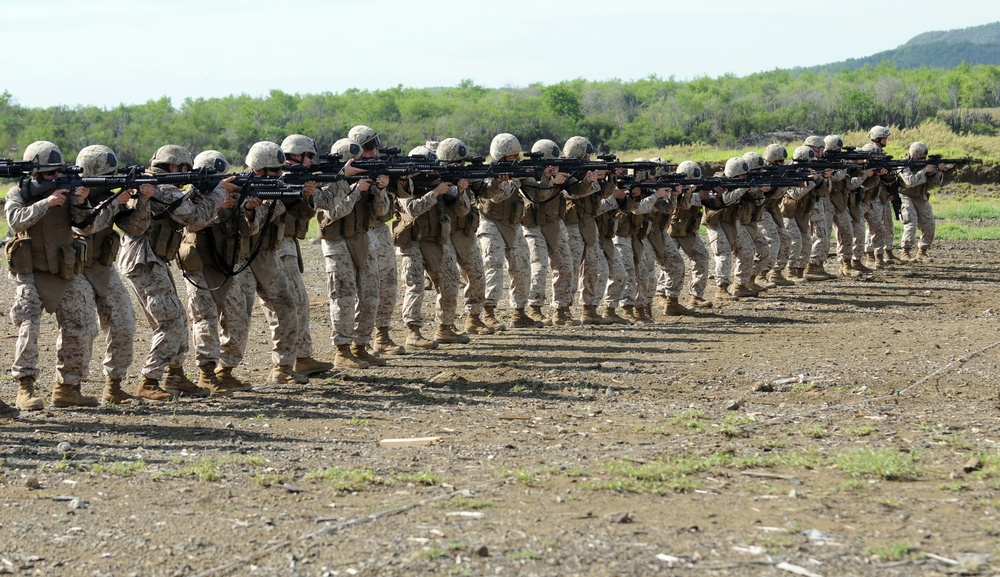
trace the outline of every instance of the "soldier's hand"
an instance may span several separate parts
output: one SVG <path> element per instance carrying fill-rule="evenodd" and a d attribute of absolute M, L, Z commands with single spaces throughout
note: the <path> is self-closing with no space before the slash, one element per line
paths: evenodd
<path fill-rule="evenodd" d="M 570 175 L 566 173 L 558 172 L 552 177 L 552 182 L 557 185 L 562 185 L 568 180 Z"/>
<path fill-rule="evenodd" d="M 502 175 L 495 178 L 495 182 L 500 183 L 505 183 L 510 181 L 512 176 L 508 175 Z"/>
<path fill-rule="evenodd" d="M 353 166 L 354 160 L 353 158 L 347 161 L 344 166 L 342 170 L 343 174 L 348 177 L 353 177 L 367 172 L 363 169 L 357 168 Z"/>
<path fill-rule="evenodd" d="M 358 181 L 355 186 L 355 189 L 360 192 L 365 192 L 369 190 L 373 182 L 372 179 L 365 178 Z"/>
<path fill-rule="evenodd" d="M 448 182 L 442 182 L 435 187 L 431 192 L 436 196 L 439 197 L 448 193 L 452 187 L 452 183 Z"/>
<path fill-rule="evenodd" d="M 865 175 L 866 177 L 870 177 L 874 176 L 875 172 L 875 169 L 871 168 L 865 170 Z"/>
<path fill-rule="evenodd" d="M 253 211 L 264 201 L 259 197 L 248 197 L 244 203 L 244 209 L 248 211 Z"/>
<path fill-rule="evenodd" d="M 66 194 L 70 191 L 67 189 L 59 189 L 54 191 L 46 198 L 46 202 L 47 206 L 51 208 L 55 207 L 59 207 L 64 205 L 66 201 Z"/>
<path fill-rule="evenodd" d="M 317 188 L 317 183 L 314 181 L 307 181 L 303 187 L 302 191 L 302 195 L 305 200 L 309 201 L 314 194 Z"/>
<path fill-rule="evenodd" d="M 144 201 L 149 199 L 156 193 L 156 188 L 153 184 L 149 183 L 145 183 L 140 186 L 138 191 L 140 196 Z"/>
<path fill-rule="evenodd" d="M 469 183 L 468 179 L 463 178 L 463 179 L 458 180 L 457 187 L 460 192 L 464 192 L 468 189 L 469 185 Z"/>
<path fill-rule="evenodd" d="M 613 191 L 612 195 L 615 199 L 620 200 L 626 198 L 628 191 L 625 189 L 617 188 Z"/>
<path fill-rule="evenodd" d="M 80 186 L 75 189 L 74 194 L 76 204 L 81 204 L 86 201 L 86 200 L 89 195 L 90 189 L 87 187 Z"/>
<path fill-rule="evenodd" d="M 666 197 L 671 194 L 672 190 L 666 187 L 662 187 L 664 188 L 659 188 L 655 190 L 654 194 L 656 198 L 661 199 Z"/>
<path fill-rule="evenodd" d="M 381 189 L 384 189 L 388 187 L 390 180 L 390 176 L 382 174 L 378 176 L 375 181 L 376 186 Z"/>
<path fill-rule="evenodd" d="M 233 208 L 236 204 L 239 196 L 239 194 L 235 192 L 228 193 L 220 206 L 220 210 Z"/>
<path fill-rule="evenodd" d="M 242 188 L 233 182 L 237 175 L 233 175 L 226 178 L 220 182 L 220 186 L 224 188 L 226 192 L 233 192 L 237 191 Z"/>
<path fill-rule="evenodd" d="M 585 180 L 590 183 L 593 183 L 600 179 L 601 177 L 598 171 L 588 171 L 585 176 Z"/>
<path fill-rule="evenodd" d="M 136 191 L 133 189 L 124 189 L 117 195 L 117 200 L 120 205 L 124 205 L 128 203 L 132 195 Z"/>
<path fill-rule="evenodd" d="M 555 177 L 558 173 L 558 166 L 546 166 L 543 172 L 543 176 L 551 179 Z"/>

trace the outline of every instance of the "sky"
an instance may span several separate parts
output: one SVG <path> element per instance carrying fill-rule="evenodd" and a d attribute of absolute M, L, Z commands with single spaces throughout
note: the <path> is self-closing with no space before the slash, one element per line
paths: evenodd
<path fill-rule="evenodd" d="M 3 3 L 8 51 L 1 86 L 23 107 L 92 106 L 107 108 L 168 97 L 176 108 L 185 100 L 243 94 L 262 97 L 274 89 L 300 94 L 409 87 L 455 86 L 466 78 L 483 87 L 520 87 L 539 82 L 547 85 L 578 78 L 632 80 L 652 76 L 682 80 L 830 63 L 893 49 L 919 33 L 980 25 L 1000 20 L 1000 4 L 994 0 L 856 0 L 799 2 L 748 0 L 602 0 L 546 1 L 394 0 L 287 2 L 266 0 L 14 0 Z"/>

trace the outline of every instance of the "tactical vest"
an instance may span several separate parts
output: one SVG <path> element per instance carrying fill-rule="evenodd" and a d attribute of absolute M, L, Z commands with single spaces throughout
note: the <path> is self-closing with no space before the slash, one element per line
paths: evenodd
<path fill-rule="evenodd" d="M 479 200 L 479 204 L 482 216 L 491 220 L 498 222 L 505 222 L 513 224 L 518 224 L 522 221 L 525 210 L 525 206 L 524 201 L 519 191 L 515 191 L 511 196 L 499 203 L 492 202 L 486 199 Z"/>
<path fill-rule="evenodd" d="M 411 231 L 413 241 L 430 241 L 445 244 L 446 238 L 450 238 L 450 219 L 446 213 L 446 209 L 440 196 L 438 202 L 431 207 L 428 211 L 416 217 L 413 223 Z"/>
<path fill-rule="evenodd" d="M 458 216 L 455 207 L 455 203 L 449 204 L 445 202 L 445 209 L 452 223 L 452 232 L 460 232 L 470 237 L 476 235 L 480 223 L 481 217 L 478 209 L 475 203 L 471 203 L 470 210 L 468 214 L 464 216 Z M 470 194 L 468 190 L 464 194 Z"/>
<path fill-rule="evenodd" d="M 373 202 L 374 196 L 370 191 L 361 192 L 356 190 L 351 193 L 359 196 L 351 212 L 338 220 L 331 220 L 328 213 L 324 211 L 319 212 L 318 220 L 321 238 L 330 241 L 338 240 L 344 238 L 352 238 L 358 234 L 366 233 L 372 227 L 382 221 L 374 216 Z"/>
<path fill-rule="evenodd" d="M 86 258 L 86 242 L 75 239 L 72 231 L 70 213 L 70 200 L 59 207 L 50 207 L 40 221 L 30 227 L 25 235 L 20 235 L 29 239 L 31 254 L 32 270 L 51 273 L 67 280 L 82 272 Z M 44 197 L 35 201 L 44 203 Z"/>
<path fill-rule="evenodd" d="M 525 213 L 523 224 L 526 226 L 540 226 L 563 219 L 567 211 L 567 205 L 565 197 L 561 193 L 561 189 L 557 187 L 550 189 L 539 189 L 542 198 L 549 197 L 541 203 L 534 202 L 529 199 L 526 204 Z"/>
<path fill-rule="evenodd" d="M 220 213 L 220 222 L 212 225 L 196 232 L 186 231 L 179 251 L 182 266 L 186 270 L 198 271 L 207 266 L 225 273 L 231 273 L 236 265 L 250 257 L 252 246 L 249 237 L 239 233 L 241 214 L 228 210 Z"/>
<path fill-rule="evenodd" d="M 305 202 L 297 199 L 295 200 L 286 202 L 286 211 L 283 218 L 284 222 L 284 236 L 294 238 L 300 240 L 304 239 L 307 235 L 311 219 L 317 213 Z"/>
<path fill-rule="evenodd" d="M 677 207 L 669 216 L 667 220 L 667 233 L 672 237 L 677 238 L 681 238 L 697 233 L 701 225 L 702 207 L 700 206 L 692 206 L 682 209 Z"/>
<path fill-rule="evenodd" d="M 817 197 L 813 191 L 811 191 L 797 201 L 786 195 L 782 197 L 780 208 L 781 215 L 786 218 L 793 218 L 797 215 L 808 214 L 812 209 L 815 204 Z"/>

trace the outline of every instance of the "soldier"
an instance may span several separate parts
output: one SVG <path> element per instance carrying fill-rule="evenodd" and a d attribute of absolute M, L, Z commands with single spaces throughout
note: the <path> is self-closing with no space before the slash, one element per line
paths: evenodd
<path fill-rule="evenodd" d="M 863 180 L 860 167 L 856 167 L 835 171 L 831 174 L 828 213 L 829 220 L 836 233 L 837 253 L 839 264 L 839 274 L 846 278 L 857 278 L 870 271 L 861 261 L 862 254 L 854 259 L 854 230 L 852 213 L 857 212 L 856 190 Z M 824 139 L 824 149 L 826 153 L 839 152 L 843 146 L 843 140 L 837 135 L 827 135 Z M 829 237 L 829 231 L 825 232 Z"/>
<path fill-rule="evenodd" d="M 759 292 L 772 288 L 776 288 L 777 284 L 767 279 L 769 249 L 766 235 L 760 224 L 766 211 L 765 206 L 769 198 L 775 191 L 770 187 L 763 187 L 744 196 L 741 200 L 746 204 L 742 221 L 752 241 L 754 253 L 749 289 Z M 750 151 L 741 156 L 747 162 L 751 172 L 762 168 L 767 164 L 762 156 L 754 151 Z"/>
<path fill-rule="evenodd" d="M 568 175 L 561 173 L 554 167 L 546 167 L 545 178 L 550 182 L 546 185 L 532 179 L 521 179 L 521 190 L 527 201 L 522 225 L 529 252 L 531 267 L 531 277 L 528 296 L 529 314 L 533 320 L 563 326 L 570 326 L 574 324 L 570 309 L 575 291 L 572 259 L 566 234 L 564 219 L 567 209 L 562 185 L 566 182 Z M 533 143 L 531 151 L 545 159 L 559 158 L 560 150 L 555 141 L 543 139 Z M 545 317 L 542 311 L 546 296 L 548 275 L 551 267 L 552 273 L 553 302 L 555 310 L 550 321 Z"/>
<path fill-rule="evenodd" d="M 236 177 L 228 177 L 212 190 L 204 194 L 194 190 L 185 193 L 173 185 L 160 184 L 151 198 L 151 225 L 141 234 L 132 235 L 126 230 L 118 260 L 118 266 L 153 328 L 150 351 L 141 370 L 143 377 L 134 396 L 156 401 L 170 400 L 175 395 L 204 396 L 211 392 L 189 381 L 183 370 L 183 357 L 189 346 L 185 312 L 166 264 L 177 256 L 184 226 L 202 227 L 213 221 L 227 194 L 240 188 L 231 182 Z M 150 161 L 149 173 L 154 174 L 189 172 L 193 164 L 191 153 L 179 145 L 165 145 L 156 151 Z"/>
<path fill-rule="evenodd" d="M 313 195 L 313 203 L 319 213 L 320 234 L 327 278 L 333 342 L 337 350 L 333 365 L 342 368 L 364 369 L 373 366 L 386 366 L 386 361 L 368 352 L 379 303 L 379 271 L 369 238 L 370 226 L 383 223 L 383 218 L 390 210 L 390 201 L 385 189 L 389 180 L 387 176 L 379 175 L 375 187 L 372 179 L 363 178 L 351 185 L 342 180 L 323 187 Z M 345 138 L 335 142 L 330 151 L 346 160 L 345 175 L 354 176 L 362 171 L 350 165 L 361 155 L 362 147 L 352 140 Z"/>
<path fill-rule="evenodd" d="M 133 359 L 133 345 L 135 337 L 135 314 L 129 294 L 113 264 L 120 248 L 120 236 L 109 226 L 86 238 L 87 248 L 83 274 L 93 287 L 101 332 L 106 332 L 106 351 L 103 361 L 106 378 L 102 399 L 108 403 L 121 404 L 130 402 L 132 397 L 121 388 L 122 379 L 126 376 Z M 141 235 L 150 224 L 150 206 L 148 200 L 155 192 L 153 184 L 142 184 L 134 201 L 130 201 L 130 191 L 91 191 L 90 200 L 95 207 L 114 196 L 116 200 L 108 200 L 114 224 L 131 235 Z M 100 145 L 91 145 L 80 150 L 75 163 L 82 169 L 81 176 L 88 177 L 114 174 L 118 163 L 116 155 L 110 148 Z M 96 218 L 97 213 L 87 218 Z"/>
<path fill-rule="evenodd" d="M 284 240 L 284 221 L 285 205 L 280 201 L 270 201 L 261 207 L 255 218 L 263 218 L 259 224 L 260 232 L 250 238 L 251 245 L 257 249 L 257 254 L 249 263 L 256 282 L 256 291 L 269 324 L 272 342 L 272 357 L 273 365 L 267 379 L 269 384 L 304 384 L 308 382 L 308 376 L 294 371 L 293 367 L 300 343 L 300 329 L 295 296 L 290 282 L 278 257 L 278 250 Z M 258 176 L 280 176 L 284 171 L 285 157 L 279 145 L 269 141 L 259 141 L 251 147 L 245 160 L 248 168 Z M 303 200 L 309 203 L 315 188 L 314 182 L 312 187 L 303 188 Z"/>
<path fill-rule="evenodd" d="M 814 191 L 821 184 L 822 178 L 819 174 L 812 173 L 801 187 L 791 187 L 786 190 L 780 207 L 786 230 L 790 237 L 790 253 L 788 263 L 789 278 L 797 282 L 826 280 L 826 276 L 812 273 L 812 268 L 807 276 L 806 268 L 809 263 L 809 257 L 811 249 L 810 218 L 817 196 Z M 796 148 L 793 153 L 793 162 L 804 164 L 816 159 L 815 152 L 809 147 L 804 145 Z"/>
<path fill-rule="evenodd" d="M 409 331 L 406 341 L 406 349 L 433 349 L 440 343 L 464 344 L 469 342 L 468 334 L 456 331 L 454 324 L 457 304 L 459 273 L 454 250 L 451 244 L 451 220 L 445 207 L 446 203 L 455 203 L 454 213 L 461 217 L 469 214 L 469 197 L 465 192 L 469 184 L 467 180 L 462 179 L 454 185 L 435 176 L 425 177 L 401 178 L 401 191 L 396 200 L 398 215 L 393 227 L 394 242 L 401 258 L 405 288 L 403 307 L 403 319 Z M 438 295 L 436 306 L 437 329 L 433 340 L 425 339 L 419 331 L 423 324 L 422 307 L 424 287 L 423 283 L 425 270 L 430 277 Z"/>
<path fill-rule="evenodd" d="M 865 262 L 871 265 L 873 270 L 878 270 L 891 265 L 892 261 L 886 255 L 884 250 L 875 248 L 885 246 L 884 208 L 881 198 L 884 188 L 883 180 L 887 175 L 888 171 L 884 168 L 877 169 L 866 169 L 864 173 L 865 177 L 860 186 L 862 190 L 858 203 L 858 213 L 854 215 L 853 228 L 855 232 L 853 254 L 864 253 L 866 258 Z M 862 151 L 874 154 L 881 154 L 881 149 L 874 143 L 869 143 L 862 147 Z M 866 235 L 865 224 L 868 228 Z M 882 251 L 876 254 L 876 250 Z"/>
<path fill-rule="evenodd" d="M 929 200 L 930 187 L 934 184 L 941 184 L 945 165 L 929 163 L 916 170 L 909 166 L 903 168 L 899 174 L 899 179 L 903 185 L 900 190 L 901 208 L 901 219 L 904 226 L 902 242 L 902 257 L 907 260 L 922 260 L 928 258 L 928 251 L 933 241 L 935 230 L 935 220 Z M 928 147 L 923 143 L 918 141 L 911 144 L 908 150 L 907 158 L 912 159 L 917 166 L 928 158 Z M 919 228 L 921 234 L 915 258 L 911 251 L 916 242 L 916 232 Z"/>
<path fill-rule="evenodd" d="M 371 223 L 368 234 L 371 251 L 375 258 L 377 269 L 379 293 L 379 301 L 375 321 L 376 333 L 374 343 L 374 350 L 381 354 L 392 355 L 402 355 L 406 350 L 391 339 L 390 332 L 391 320 L 398 296 L 399 284 L 392 234 L 386 222 L 392 218 L 394 212 L 390 210 L 385 218 Z M 362 147 L 361 158 L 369 159 L 378 157 L 381 142 L 378 133 L 370 127 L 363 125 L 356 125 L 349 130 L 348 138 Z M 396 188 L 390 181 L 389 190 Z"/>
<path fill-rule="evenodd" d="M 782 273 L 788 263 L 791 239 L 788 231 L 785 227 L 780 207 L 787 190 L 780 186 L 765 200 L 764 209 L 759 226 L 768 246 L 768 251 L 763 268 L 770 270 L 767 274 L 767 281 L 778 286 L 789 286 L 795 283 L 791 280 L 786 279 Z M 783 165 L 787 156 L 787 150 L 780 144 L 771 144 L 764 149 L 763 157 L 767 165 Z"/>
<path fill-rule="evenodd" d="M 872 209 L 875 213 L 875 217 L 882 219 L 881 235 L 870 226 L 866 238 L 866 253 L 872 253 L 872 261 L 878 258 L 882 264 L 888 265 L 903 262 L 893 254 L 894 230 L 891 199 L 889 188 L 896 181 L 896 176 L 881 168 L 877 173 L 879 179 L 877 183 L 876 202 L 872 201 Z M 879 154 L 883 153 L 891 131 L 884 126 L 876 125 L 869 131 L 869 137 L 871 141 L 865 148 Z"/>
<path fill-rule="evenodd" d="M 63 157 L 58 147 L 49 141 L 36 141 L 25 149 L 23 160 L 37 163 L 31 178 L 10 189 L 6 196 L 5 213 L 13 237 L 5 245 L 5 253 L 16 290 L 10 315 L 18 335 L 11 372 L 18 383 L 16 406 L 20 411 L 34 411 L 43 409 L 43 400 L 35 396 L 34 386 L 38 375 L 38 341 L 42 311 L 55 313 L 58 333 L 56 344 L 56 378 L 51 399 L 54 407 L 97 406 L 98 400 L 94 397 L 81 395 L 81 382 L 86 376 L 97 328 L 93 290 L 82 273 L 85 244 L 74 239 L 73 224 L 88 216 L 80 207 L 87 199 L 90 190 L 81 186 L 72 191 L 50 183 L 61 176 Z M 92 219 L 90 226 L 79 232 L 92 235 L 98 227 L 107 225 L 111 218 Z"/>
<path fill-rule="evenodd" d="M 253 386 L 235 377 L 231 371 L 243 361 L 253 299 L 252 288 L 249 295 L 250 307 L 246 303 L 248 296 L 237 282 L 238 274 L 247 267 L 246 260 L 251 254 L 250 237 L 260 229 L 254 213 L 261 202 L 259 198 L 243 198 L 238 191 L 227 192 L 214 221 L 206 224 L 197 223 L 185 227 L 178 258 L 187 286 L 185 306 L 190 324 L 195 357 L 199 370 L 199 387 L 209 390 L 213 395 L 227 395 L 234 392 L 250 390 Z M 193 170 L 212 169 L 218 174 L 227 174 L 230 168 L 228 160 L 218 151 L 208 150 L 197 155 L 193 162 Z"/>
<path fill-rule="evenodd" d="M 746 205 L 741 202 L 742 197 L 749 192 L 749 187 L 718 192 L 702 200 L 706 208 L 703 224 L 707 227 L 710 247 L 715 258 L 715 267 L 717 288 L 715 300 L 726 300 L 733 297 L 738 298 L 757 296 L 757 293 L 749 288 L 749 284 L 753 265 L 753 242 L 741 221 L 742 212 L 746 210 Z M 724 177 L 732 179 L 743 179 L 750 169 L 748 163 L 740 157 L 734 157 L 727 160 L 724 170 Z M 735 284 L 730 283 L 730 274 L 734 274 Z M 735 257 L 735 271 L 732 265 Z"/>
<path fill-rule="evenodd" d="M 641 190 L 636 188 L 619 204 L 625 204 L 617 224 L 614 244 L 625 269 L 625 280 L 624 295 L 619 303 L 624 311 L 627 320 L 643 324 L 650 324 L 654 322 L 651 309 L 652 300 L 656 290 L 655 258 L 653 249 L 648 239 L 651 223 L 651 214 L 655 206 L 665 199 L 671 199 L 670 204 L 676 204 L 672 200 L 672 191 L 667 188 L 656 189 L 651 193 L 640 199 Z M 644 179 L 640 173 L 635 179 Z"/>
<path fill-rule="evenodd" d="M 617 314 L 616 307 L 625 298 L 628 281 L 622 255 L 616 248 L 614 241 L 618 225 L 624 213 L 628 211 L 626 190 L 618 188 L 613 178 L 601 181 L 602 187 L 609 191 L 600 202 L 595 220 L 597 224 L 600 246 L 608 267 L 608 282 L 604 291 L 604 305 L 603 318 L 619 324 L 631 324 L 631 322 Z"/>
<path fill-rule="evenodd" d="M 304 269 L 301 253 L 300 241 L 305 238 L 309 228 L 309 223 L 316 214 L 308 198 L 315 191 L 316 183 L 307 183 L 303 190 L 303 199 L 282 200 L 286 209 L 284 219 L 284 235 L 279 244 L 276 253 L 288 279 L 295 305 L 298 333 L 295 349 L 296 359 L 292 367 L 295 372 L 309 376 L 315 375 L 328 371 L 333 367 L 333 363 L 318 360 L 312 357 L 313 349 L 309 326 L 310 322 L 310 299 L 302 275 Z M 281 144 L 287 166 L 300 166 L 309 167 L 318 153 L 315 143 L 311 138 L 300 134 L 293 134 L 286 137 Z M 276 321 L 272 317 L 269 322 Z"/>
<path fill-rule="evenodd" d="M 831 280 L 837 277 L 826 272 L 823 264 L 828 257 L 832 223 L 830 216 L 834 212 L 830 199 L 831 182 L 835 179 L 842 180 L 846 177 L 846 171 L 825 169 L 823 173 L 824 179 L 823 186 L 817 186 L 815 193 L 816 199 L 809 215 L 809 228 L 811 240 L 809 244 L 809 262 L 804 273 L 811 280 Z M 824 139 L 814 135 L 806 138 L 804 144 L 812 150 L 817 160 L 822 158 L 825 147 Z"/>
<path fill-rule="evenodd" d="M 530 279 L 530 267 L 527 246 L 521 225 L 524 209 L 524 201 L 521 195 L 518 180 L 505 176 L 485 180 L 481 185 L 483 191 L 477 196 L 481 219 L 477 233 L 482 251 L 486 284 L 486 295 L 484 303 L 484 324 L 497 329 L 501 324 L 495 316 L 495 310 L 503 289 L 503 264 L 506 259 L 508 273 L 511 277 L 509 301 L 514 311 L 511 317 L 511 323 L 514 328 L 542 327 L 542 323 L 530 318 L 525 311 L 527 304 Z M 517 160 L 521 154 L 521 146 L 515 135 L 503 133 L 494 137 L 490 146 L 490 154 L 494 162 Z"/>
<path fill-rule="evenodd" d="M 707 285 L 709 253 L 698 233 L 701 225 L 702 209 L 702 195 L 707 196 L 707 191 L 699 191 L 692 186 L 683 191 L 672 209 L 658 226 L 655 216 L 650 237 L 651 244 L 655 247 L 654 239 L 664 231 L 692 262 L 689 306 L 700 308 L 711 308 L 712 303 L 704 299 L 704 292 Z M 682 174 L 688 179 L 700 179 L 703 173 L 701 167 L 693 161 L 683 161 L 676 168 L 676 174 Z M 681 315 L 691 312 L 678 302 L 680 296 L 679 291 L 674 298 L 668 292 L 664 314 L 671 316 Z M 668 276 L 665 271 L 661 278 Z"/>

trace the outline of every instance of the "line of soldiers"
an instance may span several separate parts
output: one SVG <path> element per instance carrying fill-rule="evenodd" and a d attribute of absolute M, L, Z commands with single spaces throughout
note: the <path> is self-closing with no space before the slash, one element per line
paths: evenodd
<path fill-rule="evenodd" d="M 858 167 L 809 172 L 798 187 L 715 188 L 689 184 L 631 188 L 617 171 L 562 172 L 554 163 L 530 178 L 498 177 L 450 182 L 435 174 L 369 177 L 352 163 L 376 157 L 382 142 L 375 130 L 359 124 L 330 149 L 345 160 L 340 180 L 306 183 L 296 198 L 265 200 L 244 194 L 234 176 L 218 179 L 210 188 L 183 190 L 171 184 L 143 184 L 135 190 L 44 189 L 44 183 L 58 179 L 65 164 L 58 146 L 44 140 L 30 144 L 23 155 L 38 168 L 7 194 L 5 212 L 12 236 L 3 248 L 17 289 L 10 315 L 18 335 L 11 372 L 19 386 L 14 408 L 0 402 L 0 417 L 44 408 L 37 393 L 38 337 L 42 310 L 57 315 L 56 379 L 50 399 L 54 407 L 96 406 L 100 400 L 81 392 L 98 330 L 106 332 L 104 402 L 122 404 L 137 398 L 163 402 L 181 396 L 227 395 L 253 387 L 232 373 L 244 357 L 254 301 L 260 301 L 270 328 L 272 368 L 266 380 L 273 384 L 301 383 L 332 368 L 360 369 L 386 365 L 388 357 L 470 341 L 470 334 L 489 334 L 509 328 L 495 314 L 503 296 L 505 262 L 510 280 L 510 328 L 651 323 L 653 296 L 662 295 L 668 317 L 691 312 L 680 300 L 685 274 L 684 253 L 692 262 L 689 307 L 706 308 L 709 253 L 697 232 L 704 223 L 715 262 L 716 300 L 749 297 L 776 286 L 834 278 L 823 269 L 834 228 L 841 276 L 856 277 L 895 261 L 887 191 L 897 175 Z M 314 359 L 301 247 L 313 217 L 318 221 L 326 274 L 335 356 L 332 363 Z M 903 185 L 904 257 L 925 258 L 935 231 L 926 189 L 945 167 L 929 165 L 916 171 L 906 167 L 897 176 Z M 280 143 L 261 141 L 250 147 L 245 163 L 255 176 L 268 177 L 311 168 L 319 153 L 312 138 L 293 134 Z M 226 175 L 231 167 L 221 152 L 207 151 L 195 156 L 179 145 L 164 145 L 153 154 L 147 174 L 188 173 L 202 168 Z M 121 388 L 133 359 L 135 319 L 130 290 L 154 332 L 133 393 Z M 765 151 L 727 160 L 723 174 L 728 179 L 746 178 L 765 166 L 785 163 L 785 147 L 771 144 Z M 552 140 L 539 140 L 530 149 L 539 159 L 589 159 L 595 149 L 585 137 L 574 136 L 561 148 Z M 114 174 L 119 163 L 112 149 L 95 144 L 81 150 L 75 162 L 85 177 Z M 450 166 L 471 158 L 462 140 L 449 138 L 409 152 Z M 794 163 L 809 163 L 843 147 L 840 137 L 811 137 L 791 155 Z M 516 136 L 504 133 L 493 138 L 489 152 L 495 163 L 517 161 L 524 153 Z M 436 291 L 436 329 L 430 339 L 422 335 L 425 275 Z M 390 327 L 401 277 L 405 287 L 401 314 L 408 333 L 402 346 L 392 340 Z M 702 177 L 700 165 L 687 160 L 674 168 L 689 183 Z M 187 378 L 182 363 L 192 341 L 198 369 L 197 382 Z M 629 175 L 633 182 L 661 179 L 672 166 L 663 163 L 659 169 Z M 882 150 L 890 131 L 875 126 L 867 148 Z M 456 328 L 460 287 L 464 282 L 465 331 Z M 187 291 L 182 299 L 168 267 L 175 261 Z M 926 159 L 927 146 L 914 142 L 909 155 Z M 914 256 L 916 227 L 923 232 Z M 570 312 L 579 295 L 579 318 Z M 550 315 L 544 313 L 550 283 Z"/>

